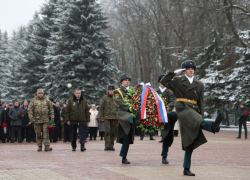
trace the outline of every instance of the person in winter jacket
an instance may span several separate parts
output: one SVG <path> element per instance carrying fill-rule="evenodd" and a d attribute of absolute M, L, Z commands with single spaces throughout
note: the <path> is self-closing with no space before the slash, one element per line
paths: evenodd
<path fill-rule="evenodd" d="M 88 125 L 88 126 L 90 130 L 90 139 L 91 141 L 93 136 L 94 140 L 96 140 L 97 132 L 98 124 L 98 120 L 97 115 L 98 117 L 98 111 L 96 110 L 96 106 L 97 105 L 93 104 L 91 109 L 89 110 L 90 114 L 90 121 Z"/>
<path fill-rule="evenodd" d="M 241 137 L 241 133 L 242 125 L 244 126 L 245 132 L 245 139 L 247 139 L 247 130 L 246 123 L 248 116 L 249 118 L 249 113 L 245 107 L 245 105 L 246 104 L 242 103 L 241 102 L 240 107 L 238 110 L 237 115 L 238 118 L 237 118 L 239 122 L 239 134 L 237 138 L 238 139 L 242 138 Z"/>
<path fill-rule="evenodd" d="M 15 137 L 15 131 L 17 128 L 18 134 L 18 143 L 22 143 L 22 119 L 24 115 L 24 114 L 21 107 L 19 105 L 19 101 L 15 100 L 17 101 L 14 101 L 14 107 L 10 108 L 8 115 L 11 120 L 11 143 L 14 143 Z"/>

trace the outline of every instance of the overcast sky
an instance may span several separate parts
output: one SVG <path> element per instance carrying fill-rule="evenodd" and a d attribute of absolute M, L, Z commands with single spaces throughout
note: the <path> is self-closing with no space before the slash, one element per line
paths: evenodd
<path fill-rule="evenodd" d="M 40 7 L 47 1 L 45 0 L 0 0 L 0 28 L 2 32 L 6 30 L 11 37 L 11 35 L 13 30 L 18 28 L 21 25 L 27 25 L 29 21 L 33 18 L 35 11 L 39 11 Z"/>

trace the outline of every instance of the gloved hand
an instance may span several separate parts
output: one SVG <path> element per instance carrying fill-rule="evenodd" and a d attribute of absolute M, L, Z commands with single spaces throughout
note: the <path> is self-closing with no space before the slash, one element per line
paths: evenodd
<path fill-rule="evenodd" d="M 186 70 L 187 69 L 178 69 L 173 72 L 176 74 L 178 74 Z"/>
<path fill-rule="evenodd" d="M 128 122 L 131 124 L 133 124 L 133 116 L 131 116 L 128 118 Z"/>

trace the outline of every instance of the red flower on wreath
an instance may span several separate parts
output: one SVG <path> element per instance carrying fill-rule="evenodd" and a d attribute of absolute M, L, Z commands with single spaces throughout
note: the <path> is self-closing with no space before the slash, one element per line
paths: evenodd
<path fill-rule="evenodd" d="M 135 86 L 138 88 L 141 86 L 137 85 Z"/>
<path fill-rule="evenodd" d="M 2 125 L 3 129 L 5 127 L 7 127 L 7 125 L 8 124 L 4 123 Z"/>

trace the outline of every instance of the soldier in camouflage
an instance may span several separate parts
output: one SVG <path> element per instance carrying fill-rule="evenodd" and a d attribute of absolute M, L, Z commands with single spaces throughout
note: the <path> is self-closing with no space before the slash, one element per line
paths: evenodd
<path fill-rule="evenodd" d="M 116 112 L 116 108 L 115 104 L 113 100 L 113 93 L 115 89 L 115 86 L 113 85 L 109 85 L 108 88 L 108 93 L 102 99 L 100 105 L 99 116 L 101 121 L 104 121 L 105 129 L 105 151 L 111 150 L 113 151 L 115 150 L 113 146 L 114 146 L 114 144 L 116 133 L 116 119 L 117 121 Z"/>
<path fill-rule="evenodd" d="M 34 123 L 34 128 L 36 133 L 38 150 L 36 151 L 42 151 L 42 138 L 45 147 L 44 151 L 52 151 L 52 148 L 50 148 L 49 132 L 47 128 L 47 124 L 49 121 L 49 119 L 54 120 L 54 113 L 53 106 L 49 99 L 45 96 L 43 90 L 38 88 L 36 96 L 33 98 L 29 105 L 28 111 L 28 115 L 30 120 L 30 123 L 28 124 Z M 43 138 L 41 135 L 42 129 L 43 131 Z"/>

